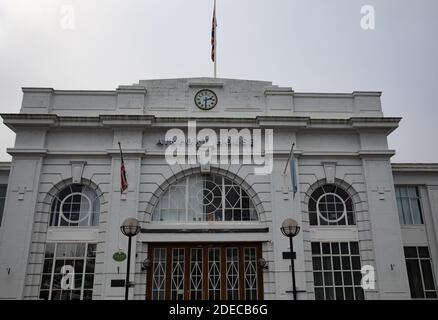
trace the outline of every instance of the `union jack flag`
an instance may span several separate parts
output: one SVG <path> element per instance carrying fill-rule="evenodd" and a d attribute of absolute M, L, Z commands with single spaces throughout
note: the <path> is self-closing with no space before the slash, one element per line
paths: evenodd
<path fill-rule="evenodd" d="M 211 58 L 213 62 L 215 62 L 216 56 L 216 29 L 217 25 L 216 14 L 216 0 L 214 2 L 214 7 L 212 23 L 212 27 L 211 44 Z"/>
<path fill-rule="evenodd" d="M 128 187 L 128 183 L 126 174 L 126 170 L 124 162 L 122 150 L 120 141 L 119 144 L 118 142 L 119 146 L 121 159 L 120 178 L 120 189 L 122 194 Z"/>

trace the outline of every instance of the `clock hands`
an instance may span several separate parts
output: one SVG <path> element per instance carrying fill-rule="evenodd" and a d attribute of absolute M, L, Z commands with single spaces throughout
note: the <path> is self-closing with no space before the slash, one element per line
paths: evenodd
<path fill-rule="evenodd" d="M 204 97 L 204 107 L 207 108 L 207 102 L 208 100 L 212 100 L 212 97 Z"/>

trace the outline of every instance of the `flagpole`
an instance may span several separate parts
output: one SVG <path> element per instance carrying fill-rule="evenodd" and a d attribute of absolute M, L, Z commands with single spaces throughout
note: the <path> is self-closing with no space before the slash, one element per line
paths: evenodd
<path fill-rule="evenodd" d="M 217 78 L 217 43 L 217 28 L 216 11 L 216 0 L 214 0 L 214 10 L 215 18 L 214 16 L 215 22 L 215 27 L 214 25 L 215 33 L 215 38 L 214 55 L 215 59 L 214 60 L 214 78 Z"/>
<path fill-rule="evenodd" d="M 122 151 L 121 144 L 122 143 L 118 142 L 120 155 L 121 159 L 121 162 L 123 162 L 123 155 Z"/>
<path fill-rule="evenodd" d="M 293 154 L 293 150 L 295 145 L 295 143 L 292 143 L 292 146 L 290 151 L 289 156 L 284 169 L 283 174 L 284 175 L 286 174 L 287 168 L 290 160 Z"/>

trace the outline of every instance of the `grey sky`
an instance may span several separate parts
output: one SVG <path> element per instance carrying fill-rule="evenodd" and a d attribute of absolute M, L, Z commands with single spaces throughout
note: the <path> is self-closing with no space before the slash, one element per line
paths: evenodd
<path fill-rule="evenodd" d="M 350 92 L 356 90 L 383 90 L 383 108 L 386 116 L 400 116 L 404 118 L 399 129 L 390 136 L 390 147 L 398 151 L 392 161 L 403 162 L 438 162 L 438 127 L 437 123 L 438 113 L 438 0 L 217 0 L 218 36 L 218 77 L 273 81 L 275 85 L 292 86 L 296 92 Z M 11 0 L 0 0 L 0 112 L 19 113 L 22 96 L 21 86 L 53 87 L 59 89 L 115 89 L 118 85 L 135 83 L 140 79 L 212 76 L 213 67 L 210 61 L 210 31 L 213 0 Z M 376 13 L 376 30 L 363 31 L 360 26 L 362 5 L 373 5 Z M 4 148 L 13 146 L 14 134 L 2 124 L 0 130 L 0 160 L 10 160 Z M 63 30 L 60 25 L 62 5 L 73 5 L 75 17 L 75 30 Z"/>

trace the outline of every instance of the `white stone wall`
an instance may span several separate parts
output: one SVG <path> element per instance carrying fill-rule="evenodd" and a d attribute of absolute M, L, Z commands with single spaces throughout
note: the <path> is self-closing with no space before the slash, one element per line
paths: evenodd
<path fill-rule="evenodd" d="M 246 227 L 269 228 L 269 232 L 248 233 L 176 234 L 170 230 L 164 234 L 145 233 L 137 236 L 132 251 L 135 258 L 131 271 L 136 287 L 131 292 L 131 298 L 144 299 L 146 287 L 146 272 L 141 270 L 141 263 L 147 256 L 149 242 L 216 241 L 263 241 L 263 256 L 269 264 L 263 274 L 265 299 L 291 299 L 291 277 L 288 260 L 283 260 L 282 253 L 289 250 L 289 242 L 280 232 L 281 222 L 288 217 L 294 217 L 303 228 L 295 240 L 298 299 L 314 299 L 310 242 L 314 239 L 335 239 L 340 235 L 345 238 L 357 233 L 362 262 L 376 267 L 378 288 L 365 294 L 368 299 L 405 298 L 409 296 L 402 246 L 402 235 L 398 221 L 390 163 L 393 151 L 388 150 L 386 136 L 398 126 L 399 118 L 382 118 L 379 92 L 355 92 L 351 94 L 330 94 L 296 93 L 290 88 L 277 87 L 268 82 L 202 78 L 187 79 L 145 80 L 131 86 L 121 86 L 115 91 L 64 91 L 25 87 L 21 115 L 3 115 L 4 123 L 17 133 L 15 147 L 8 150 L 13 156 L 4 218 L 0 233 L 0 299 L 37 299 L 45 243 L 51 241 L 89 241 L 98 243 L 93 299 L 122 299 L 125 288 L 111 288 L 110 279 L 125 279 L 126 262 L 116 263 L 111 256 L 120 249 L 126 251 L 127 243 L 119 228 L 125 217 L 138 217 L 144 229 L 164 228 L 151 221 L 152 211 L 161 193 L 175 180 L 200 171 L 199 165 L 168 166 L 164 158 L 164 147 L 157 146 L 158 139 L 162 139 L 169 128 L 186 128 L 188 119 L 197 120 L 200 128 L 257 128 L 274 130 L 274 167 L 271 175 L 256 176 L 252 165 L 211 165 L 211 172 L 225 176 L 240 183 L 252 198 L 260 217 L 259 223 L 200 225 L 178 225 L 179 228 L 229 228 Z M 101 197 L 100 225 L 96 228 L 85 228 L 71 232 L 48 227 L 51 200 L 54 193 L 74 179 L 77 165 L 83 166 L 82 181 L 94 188 Z M 331 230 L 331 235 L 310 227 L 307 209 L 307 201 L 310 191 L 327 178 L 323 166 L 328 163 L 336 166 L 335 180 L 355 196 L 357 228 Z M 193 95 L 204 86 L 217 92 L 219 102 L 216 108 L 208 112 L 197 109 L 193 103 Z M 299 189 L 294 198 L 291 188 L 290 173 L 283 173 L 292 141 L 296 143 Z M 129 184 L 127 196 L 120 196 L 120 160 L 117 144 L 120 140 L 123 146 Z M 398 266 L 395 271 L 389 271 L 388 266 L 394 263 Z M 9 275 L 3 271 L 10 267 L 12 271 Z M 169 230 L 176 226 L 166 225 Z"/>

